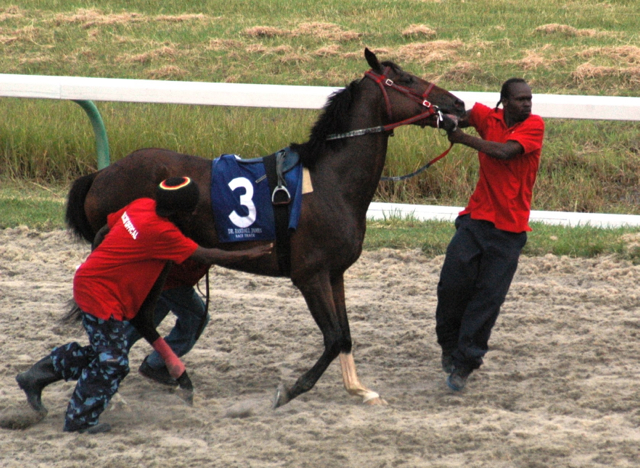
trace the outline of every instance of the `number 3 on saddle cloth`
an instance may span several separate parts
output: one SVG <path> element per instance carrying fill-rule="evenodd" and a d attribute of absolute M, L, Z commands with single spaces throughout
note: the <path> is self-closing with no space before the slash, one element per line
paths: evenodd
<path fill-rule="evenodd" d="M 212 162 L 211 192 L 212 208 L 219 240 L 222 243 L 276 239 L 276 230 L 272 195 L 262 158 L 243 160 L 234 154 L 224 154 Z M 287 205 L 289 213 L 288 231 L 297 229 L 302 199 L 303 171 L 297 153 L 286 148 L 280 151 L 285 155 L 282 170 L 287 189 L 291 197 L 291 202 Z"/>

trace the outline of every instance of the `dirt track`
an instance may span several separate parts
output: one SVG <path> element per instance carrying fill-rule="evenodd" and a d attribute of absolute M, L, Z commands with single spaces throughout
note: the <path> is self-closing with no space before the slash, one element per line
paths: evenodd
<path fill-rule="evenodd" d="M 131 371 L 113 404 L 101 419 L 114 425 L 113 432 L 94 436 L 62 433 L 63 415 L 75 383 L 57 383 L 45 389 L 44 400 L 50 412 L 42 422 L 24 431 L 0 430 L 0 465 L 7 468 L 41 466 L 72 467 L 170 466 L 271 467 L 632 467 L 640 464 L 640 267 L 609 257 L 587 260 L 554 257 L 523 258 L 492 338 L 490 351 L 481 370 L 473 375 L 465 391 L 455 395 L 445 387 L 434 331 L 435 289 L 443 257 L 425 258 L 420 252 L 387 250 L 366 253 L 347 273 L 347 301 L 358 369 L 362 381 L 390 402 L 386 407 L 367 407 L 343 391 L 338 363 L 332 365 L 312 391 L 274 412 L 269 404 L 279 382 L 291 382 L 314 363 L 321 351 L 322 339 L 300 295 L 287 280 L 259 277 L 218 269 L 213 270 L 212 319 L 199 344 L 185 359 L 197 389 L 194 408 L 185 406 L 175 395 L 144 380 L 135 372 L 150 346 L 140 341 L 131 353 Z M 87 247 L 72 243 L 65 232 L 40 233 L 24 229 L 0 230 L 0 416 L 26 408 L 14 377 L 56 346 L 74 340 L 86 343 L 84 330 L 61 328 L 56 322 L 70 296 L 73 271 L 87 253 Z"/>

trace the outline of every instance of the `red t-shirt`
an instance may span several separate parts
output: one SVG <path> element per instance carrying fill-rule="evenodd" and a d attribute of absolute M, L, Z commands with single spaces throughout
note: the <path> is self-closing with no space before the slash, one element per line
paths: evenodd
<path fill-rule="evenodd" d="M 524 121 L 507 129 L 503 109 L 493 109 L 476 102 L 470 113 L 469 122 L 485 140 L 501 143 L 505 143 L 510 140 L 518 142 L 524 149 L 524 153 L 509 160 L 501 160 L 488 156 L 482 152 L 478 153 L 480 165 L 479 180 L 466 208 L 459 215 L 470 213 L 472 219 L 491 221 L 497 229 L 517 233 L 532 230 L 528 225 L 533 188 L 538 170 L 544 133 L 544 122 L 541 117 L 532 114 Z"/>
<path fill-rule="evenodd" d="M 193 254 L 198 246 L 194 241 L 184 236 L 176 226 L 165 218 L 158 216 L 155 211 L 155 201 L 148 198 L 142 198 L 131 203 L 119 211 L 108 216 L 108 223 L 110 231 L 103 241 L 88 257 L 78 269 L 74 278 L 74 300 L 83 311 L 107 321 L 111 316 L 118 320 L 128 320 L 135 317 L 167 261 L 181 263 Z"/>

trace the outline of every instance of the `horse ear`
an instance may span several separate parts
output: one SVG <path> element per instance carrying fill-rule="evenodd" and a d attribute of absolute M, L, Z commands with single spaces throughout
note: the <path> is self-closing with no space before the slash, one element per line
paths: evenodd
<path fill-rule="evenodd" d="M 367 48 L 365 48 L 365 57 L 370 67 L 374 70 L 381 73 L 382 67 L 375 54 Z"/>

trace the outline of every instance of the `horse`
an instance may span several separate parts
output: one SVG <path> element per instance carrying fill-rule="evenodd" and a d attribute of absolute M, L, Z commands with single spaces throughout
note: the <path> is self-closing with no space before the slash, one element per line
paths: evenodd
<path fill-rule="evenodd" d="M 339 356 L 344 386 L 349 394 L 359 396 L 365 404 L 387 404 L 380 395 L 362 384 L 357 376 L 345 299 L 344 273 L 360 256 L 366 229 L 366 214 L 382 175 L 389 139 L 396 127 L 407 124 L 435 127 L 454 120 L 443 119 L 443 115 L 464 116 L 464 103 L 448 91 L 405 71 L 395 63 L 387 61 L 380 62 L 374 53 L 365 48 L 364 55 L 370 68 L 361 79 L 355 80 L 329 97 L 306 142 L 290 144 L 290 148 L 299 155 L 302 164 L 309 172 L 313 190 L 303 195 L 298 227 L 289 238 L 290 270 L 284 274 L 277 259 L 278 239 L 273 253 L 237 268 L 248 273 L 271 276 L 288 276 L 303 296 L 310 312 L 322 334 L 324 349 L 317 362 L 290 386 L 281 383 L 276 391 L 272 407 L 278 408 L 300 395 L 311 390 L 330 364 Z M 141 197 L 153 198 L 156 186 L 164 179 L 174 176 L 189 176 L 200 187 L 200 202 L 183 231 L 201 246 L 234 249 L 255 245 L 256 241 L 220 244 L 211 208 L 210 182 L 212 160 L 157 148 L 137 150 L 102 170 L 79 178 L 73 183 L 68 196 L 65 218 L 70 231 L 78 237 L 92 242 L 98 230 L 106 224 L 107 216 Z"/>

